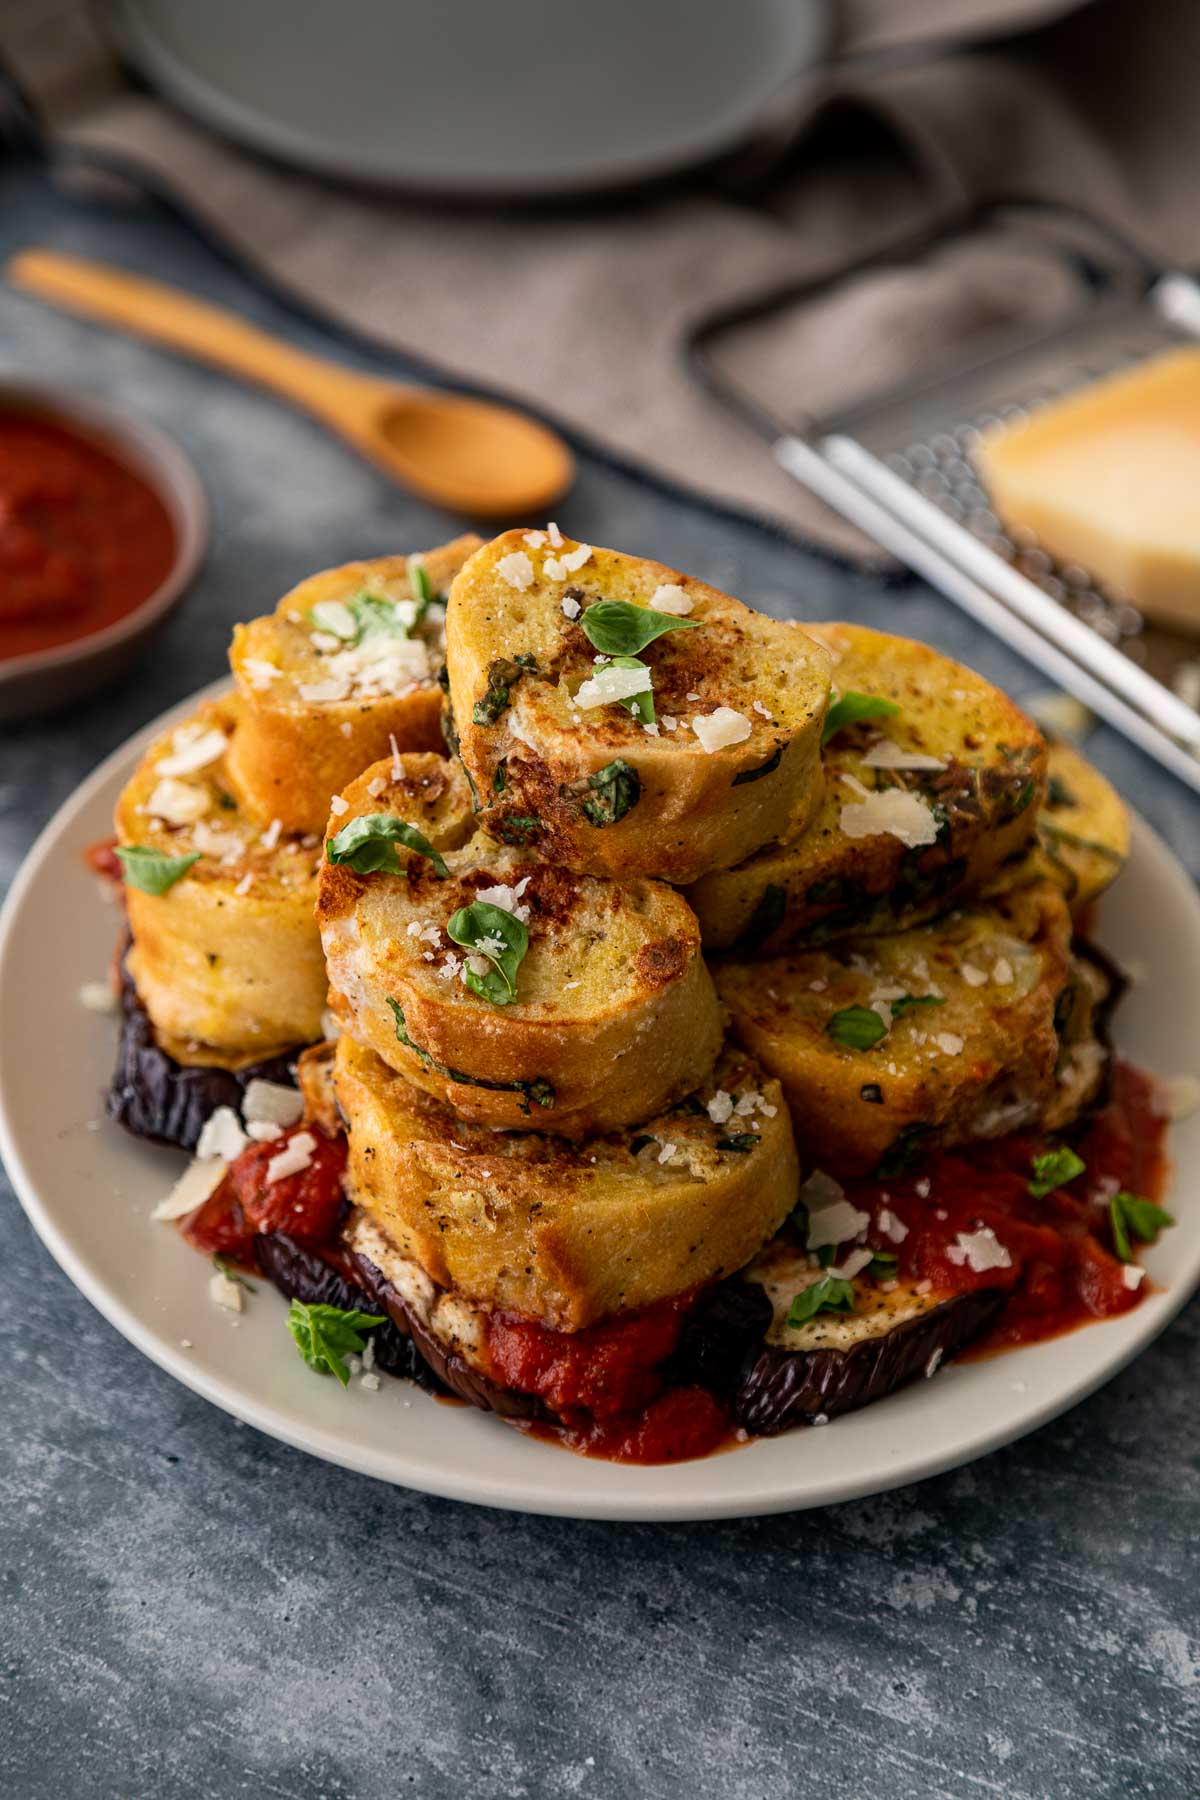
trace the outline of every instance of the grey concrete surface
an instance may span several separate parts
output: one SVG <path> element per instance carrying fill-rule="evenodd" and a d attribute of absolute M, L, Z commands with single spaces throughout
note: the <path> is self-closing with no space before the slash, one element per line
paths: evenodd
<path fill-rule="evenodd" d="M 1200 1686 L 1195 1545 L 1200 1527 L 1199 1314 L 1194 1305 L 1134 1367 L 1064 1419 L 976 1466 L 892 1495 L 815 1514 L 707 1526 L 627 1527 L 514 1517 L 399 1492 L 318 1463 L 237 1425 L 146 1362 L 95 1314 L 49 1260 L 0 1179 L 0 1793 L 8 1800 L 221 1800 L 240 1795 L 375 1800 L 397 1795 L 720 1797 L 754 1800 L 811 1792 L 863 1800 L 1074 1800 L 1074 1796 L 1195 1796 Z M 111 748 L 160 709 L 221 672 L 228 629 L 317 565 L 448 536 L 453 523 L 397 493 L 309 423 L 261 395 L 35 306 L 0 287 L 0 368 L 40 372 L 118 396 L 177 434 L 195 458 L 214 502 L 214 545 L 205 573 L 148 666 L 90 705 L 0 736 L 0 879 L 6 882 L 52 809 Z M 929 638 L 1024 696 L 1044 683 L 920 586 L 882 590 L 755 528 L 720 518 L 586 457 L 562 523 L 577 535 L 654 553 L 774 610 L 851 617 Z M 319 348 L 322 341 L 162 216 L 55 192 L 32 172 L 0 166 L 0 254 L 34 240 L 106 256 L 212 294 Z M 1200 807 L 1111 734 L 1098 733 L 1090 750 L 1196 871 L 1200 868 Z"/>

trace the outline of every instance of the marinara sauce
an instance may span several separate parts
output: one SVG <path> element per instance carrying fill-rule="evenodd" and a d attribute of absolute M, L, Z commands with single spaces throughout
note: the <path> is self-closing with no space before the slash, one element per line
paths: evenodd
<path fill-rule="evenodd" d="M 160 495 L 113 451 L 62 421 L 37 413 L 0 409 L 0 660 L 42 650 L 97 632 L 128 614 L 160 587 L 174 565 L 177 543 L 173 523 Z"/>

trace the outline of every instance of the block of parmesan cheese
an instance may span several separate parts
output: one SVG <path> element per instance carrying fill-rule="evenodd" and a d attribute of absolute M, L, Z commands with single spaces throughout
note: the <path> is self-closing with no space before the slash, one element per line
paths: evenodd
<path fill-rule="evenodd" d="M 1039 408 L 1025 420 L 986 431 L 974 457 L 996 512 L 1010 530 L 1028 531 L 1059 564 L 1079 564 L 1109 596 L 1130 600 L 1152 619 L 1200 632 L 1200 350 L 1183 349 L 1165 354 Z"/>

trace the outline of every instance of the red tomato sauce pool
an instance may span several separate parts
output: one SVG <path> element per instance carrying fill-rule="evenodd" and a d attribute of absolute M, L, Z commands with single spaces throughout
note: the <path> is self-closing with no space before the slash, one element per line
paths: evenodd
<path fill-rule="evenodd" d="M 175 562 L 177 543 L 174 525 L 160 496 L 144 479 L 102 443 L 47 415 L 0 409 L 0 660 L 45 649 L 95 633 L 131 612 L 162 584 Z"/>

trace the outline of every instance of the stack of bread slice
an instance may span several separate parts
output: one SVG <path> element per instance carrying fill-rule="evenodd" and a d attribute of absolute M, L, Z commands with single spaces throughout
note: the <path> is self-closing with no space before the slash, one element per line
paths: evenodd
<path fill-rule="evenodd" d="M 130 893 L 129 991 L 164 1057 L 240 1076 L 325 1037 L 300 1063 L 309 1121 L 345 1138 L 347 1212 L 319 1279 L 386 1312 L 453 1392 L 506 1415 L 573 1429 L 673 1384 L 701 1383 L 746 1428 L 764 1432 L 861 1404 L 953 1353 L 994 1317 L 1012 1278 L 1001 1265 L 968 1294 L 897 1276 L 890 1215 L 856 1206 L 854 1182 L 910 1172 L 927 1153 L 1023 1130 L 1062 1131 L 1096 1098 L 1105 1078 L 1101 1023 L 1111 980 L 1073 925 L 1122 864 L 1127 847 L 1125 811 L 1102 779 L 979 676 L 931 648 L 854 625 L 780 623 L 663 564 L 565 539 L 553 526 L 325 572 L 234 637 L 236 692 L 149 752 L 117 814 L 121 845 L 201 858 L 162 894 Z M 260 1254 L 276 1284 L 303 1298 L 316 1277 L 283 1236 Z M 163 812 L 164 761 L 191 796 Z"/>
<path fill-rule="evenodd" d="M 446 597 L 453 575 L 480 541 L 466 536 L 423 555 L 386 557 L 323 571 L 285 595 L 274 614 L 237 627 L 231 653 L 236 692 L 209 703 L 149 747 L 118 801 L 115 820 L 130 938 L 122 969 L 123 1032 L 120 1062 L 110 1095 L 109 1114 L 142 1135 L 191 1149 L 212 1110 L 237 1103 L 249 1081 L 284 1078 L 298 1051 L 322 1038 L 327 980 L 314 913 L 322 836 L 333 794 L 366 763 L 389 749 L 420 750 L 437 741 Z"/>

